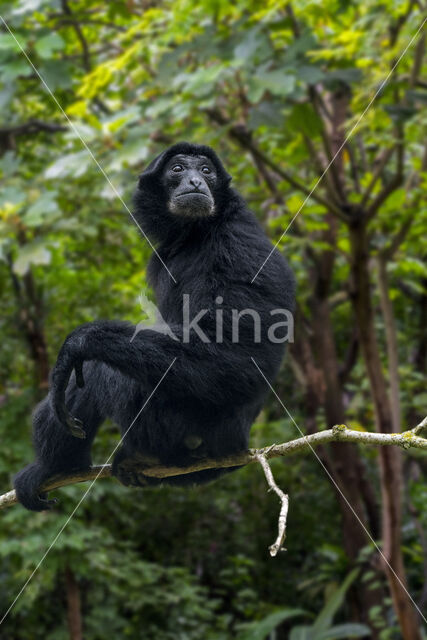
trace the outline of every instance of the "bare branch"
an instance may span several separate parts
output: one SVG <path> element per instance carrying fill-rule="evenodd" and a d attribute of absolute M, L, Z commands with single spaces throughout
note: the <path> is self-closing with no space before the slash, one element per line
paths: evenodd
<path fill-rule="evenodd" d="M 410 433 L 417 435 L 423 431 L 425 429 L 427 429 L 427 417 L 426 417 L 413 429 L 412 429 Z"/>
<path fill-rule="evenodd" d="M 61 0 L 62 9 L 65 15 L 68 16 L 69 23 L 73 28 L 80 43 L 82 50 L 82 60 L 84 68 L 87 72 L 91 71 L 92 67 L 90 56 L 90 52 L 88 44 L 86 38 L 85 38 L 79 23 L 74 16 L 73 12 L 71 10 L 67 0 Z"/>
<path fill-rule="evenodd" d="M 286 529 L 287 517 L 289 502 L 289 497 L 276 484 L 270 467 L 264 454 L 258 454 L 256 457 L 262 467 L 268 484 L 271 490 L 277 494 L 281 502 L 281 507 L 278 519 L 278 535 L 275 542 L 269 547 L 270 554 L 273 558 L 280 550 L 284 550 L 283 545 L 286 535 Z"/>
<path fill-rule="evenodd" d="M 410 215 L 406 219 L 401 226 L 399 230 L 395 235 L 391 237 L 391 241 L 380 251 L 380 254 L 386 262 L 392 259 L 397 250 L 405 239 L 411 227 L 414 220 L 414 216 Z"/>
<path fill-rule="evenodd" d="M 13 136 L 26 135 L 43 131 L 49 133 L 54 133 L 60 131 L 67 131 L 68 127 L 60 124 L 47 122 L 35 119 L 31 119 L 23 123 L 6 127 L 0 127 L 0 136 Z"/>
<path fill-rule="evenodd" d="M 215 122 L 223 126 L 228 126 L 229 133 L 230 137 L 237 141 L 241 146 L 249 151 L 253 157 L 261 161 L 281 178 L 287 182 L 296 189 L 308 196 L 338 216 L 346 220 L 347 219 L 341 210 L 332 202 L 326 199 L 315 192 L 311 193 L 310 189 L 300 182 L 291 174 L 281 167 L 267 156 L 253 141 L 251 134 L 243 124 L 233 124 L 217 109 L 210 108 L 206 110 L 207 115 Z"/>
<path fill-rule="evenodd" d="M 82 51 L 82 64 L 87 73 L 88 73 L 92 70 L 91 55 L 90 49 L 87 40 L 84 35 L 83 31 L 79 22 L 76 18 L 69 5 L 68 0 L 61 0 L 61 4 L 63 12 L 68 18 L 70 26 L 73 28 L 80 43 Z M 107 114 L 111 113 L 109 109 L 100 98 L 94 96 L 93 101 L 103 113 Z"/>
<path fill-rule="evenodd" d="M 416 86 L 421 72 L 427 37 L 425 32 L 423 32 L 420 37 L 416 46 L 415 51 L 414 59 L 410 77 L 410 87 L 413 88 Z"/>
<path fill-rule="evenodd" d="M 382 174 L 395 149 L 394 145 L 385 150 L 377 160 L 377 166 L 375 171 L 371 179 L 363 196 L 361 203 L 361 208 L 364 208 L 368 201 L 374 187 L 377 181 Z"/>
<path fill-rule="evenodd" d="M 308 88 L 308 94 L 314 109 L 321 123 L 321 138 L 328 163 L 329 171 L 331 175 L 331 180 L 340 200 L 345 201 L 344 185 L 341 179 L 339 168 L 340 159 L 342 155 L 342 149 L 336 157 L 333 149 L 332 130 L 335 126 L 336 115 L 333 111 L 331 115 L 331 121 L 328 128 L 322 116 L 320 105 L 321 100 L 320 95 L 315 86 L 311 85 Z"/>
<path fill-rule="evenodd" d="M 392 23 L 389 28 L 390 42 L 391 49 L 395 45 L 398 39 L 401 30 L 407 21 L 411 14 L 416 4 L 415 0 L 410 0 L 407 8 L 406 12 L 400 15 L 395 22 Z"/>
<path fill-rule="evenodd" d="M 94 466 L 89 470 L 66 475 L 62 475 L 54 476 L 41 486 L 40 491 L 50 491 L 61 487 L 83 482 L 111 476 L 111 465 L 100 465 L 98 466 Z M 2 509 L 17 503 L 16 492 L 12 490 L 0 496 L 0 509 Z"/>
<path fill-rule="evenodd" d="M 361 192 L 359 174 L 359 169 L 354 149 L 352 144 L 348 140 L 345 147 L 348 152 L 350 161 L 351 172 L 351 176 L 353 181 L 354 188 L 356 193 L 360 194 Z"/>
<path fill-rule="evenodd" d="M 400 228 L 393 237 L 392 235 L 389 241 L 385 247 L 380 252 L 381 257 L 387 262 L 392 259 L 394 255 L 404 241 L 411 227 L 415 217 L 411 212 L 403 222 Z M 405 188 L 407 194 L 415 187 L 420 180 L 420 174 L 422 173 L 427 170 L 427 144 L 424 145 L 424 153 L 422 158 L 421 169 L 420 173 L 413 171 L 408 177 L 406 181 Z M 421 193 L 419 192 L 411 204 L 411 209 L 416 209 L 421 198 Z"/>
<path fill-rule="evenodd" d="M 215 468 L 225 468 L 240 466 L 259 461 L 259 456 L 262 455 L 267 459 L 286 456 L 298 452 L 310 450 L 315 447 L 332 442 L 348 442 L 378 446 L 399 446 L 405 449 L 413 448 L 427 450 L 427 439 L 418 435 L 427 425 L 427 417 L 413 429 L 400 433 L 382 433 L 358 431 L 350 429 L 344 425 L 336 425 L 330 429 L 292 440 L 288 442 L 261 449 L 253 449 L 217 460 L 213 459 L 207 459 L 199 460 L 188 467 L 168 467 L 157 465 L 141 469 L 142 474 L 151 477 L 163 478 L 191 473 L 198 471 Z M 56 476 L 44 483 L 40 489 L 42 491 L 48 491 L 72 484 L 111 476 L 111 465 L 93 466 L 90 470 L 61 476 Z M 11 491 L 0 496 L 0 510 L 17 502 L 15 492 Z"/>
<path fill-rule="evenodd" d="M 393 192 L 401 186 L 403 182 L 403 177 L 401 173 L 397 173 L 377 196 L 367 210 L 367 218 L 369 219 L 373 217 L 381 206 Z"/>
<path fill-rule="evenodd" d="M 340 197 L 337 192 L 333 180 L 331 179 L 331 175 L 327 170 L 325 174 L 325 171 L 327 166 L 318 155 L 316 148 L 313 142 L 309 136 L 305 135 L 303 137 L 310 156 L 310 159 L 313 163 L 316 170 L 318 174 L 318 176 L 322 176 L 324 173 L 324 187 L 332 202 L 336 203 L 340 203 Z"/>

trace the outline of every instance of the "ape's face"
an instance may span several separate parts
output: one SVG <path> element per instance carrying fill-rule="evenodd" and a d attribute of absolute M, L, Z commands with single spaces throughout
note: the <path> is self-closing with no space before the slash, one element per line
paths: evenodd
<path fill-rule="evenodd" d="M 173 215 L 194 218 L 200 218 L 210 216 L 215 213 L 215 202 L 213 193 L 218 179 L 215 168 L 210 159 L 202 155 L 198 156 L 180 154 L 172 157 L 163 168 L 162 183 L 166 190 L 169 210 Z"/>

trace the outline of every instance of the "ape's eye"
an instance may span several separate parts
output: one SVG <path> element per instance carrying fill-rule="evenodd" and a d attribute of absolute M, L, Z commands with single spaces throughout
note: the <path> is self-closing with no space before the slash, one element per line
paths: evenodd
<path fill-rule="evenodd" d="M 207 174 L 211 173 L 211 169 L 207 166 L 206 165 L 202 167 L 201 170 L 202 173 Z"/>
<path fill-rule="evenodd" d="M 183 171 L 183 166 L 179 164 L 177 164 L 173 166 L 172 169 L 173 172 L 178 172 Z"/>

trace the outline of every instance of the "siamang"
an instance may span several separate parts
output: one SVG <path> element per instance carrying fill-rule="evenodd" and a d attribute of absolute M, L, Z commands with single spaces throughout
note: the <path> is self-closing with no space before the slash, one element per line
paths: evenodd
<path fill-rule="evenodd" d="M 283 339 L 277 339 L 277 328 L 271 326 L 274 312 L 293 309 L 294 285 L 292 273 L 284 258 L 273 247 L 240 195 L 230 187 L 231 178 L 212 148 L 183 142 L 173 145 L 156 158 L 141 175 L 134 198 L 134 218 L 156 247 L 148 265 L 148 280 L 155 294 L 162 323 L 140 330 L 130 323 L 115 321 L 95 321 L 82 325 L 69 334 L 60 350 L 51 378 L 49 395 L 36 407 L 33 419 L 33 439 L 37 459 L 15 475 L 14 484 L 18 499 L 26 508 L 37 511 L 49 508 L 54 504 L 40 488 L 47 479 L 56 474 L 88 469 L 91 465 L 91 446 L 99 426 L 108 417 L 120 426 L 123 440 L 113 460 L 113 474 L 126 486 L 141 486 L 158 484 L 189 485 L 205 483 L 224 473 L 225 469 L 211 469 L 159 479 L 143 475 L 144 467 L 154 463 L 172 466 L 185 466 L 203 457 L 218 458 L 247 450 L 250 427 L 260 410 L 269 388 L 253 362 L 253 357 L 268 380 L 272 381 L 278 372 L 285 348 Z M 270 257 L 253 283 L 252 278 L 271 252 Z"/>

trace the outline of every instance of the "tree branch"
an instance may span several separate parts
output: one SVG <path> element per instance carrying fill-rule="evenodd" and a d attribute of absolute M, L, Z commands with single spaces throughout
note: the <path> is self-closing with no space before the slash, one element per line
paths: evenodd
<path fill-rule="evenodd" d="M 281 178 L 297 189 L 340 217 L 345 218 L 343 212 L 332 202 L 326 199 L 315 192 L 311 193 L 310 189 L 300 182 L 292 175 L 272 160 L 253 142 L 250 131 L 248 131 L 244 125 L 238 124 L 233 125 L 217 108 L 210 108 L 205 110 L 211 120 L 222 126 L 229 126 L 229 136 L 238 142 L 242 147 L 247 149 L 253 156 L 261 161 Z"/>
<path fill-rule="evenodd" d="M 11 136 L 27 135 L 32 133 L 36 133 L 41 131 L 49 133 L 54 133 L 60 131 L 67 131 L 68 127 L 60 124 L 47 122 L 35 119 L 31 119 L 24 123 L 10 126 L 8 127 L 0 127 L 0 136 Z"/>
<path fill-rule="evenodd" d="M 373 189 L 377 181 L 383 173 L 384 170 L 389 160 L 393 154 L 395 150 L 395 145 L 385 150 L 378 159 L 376 169 L 372 176 L 370 181 L 362 198 L 361 204 L 361 208 L 364 208 L 368 202 Z"/>
<path fill-rule="evenodd" d="M 90 48 L 79 23 L 71 9 L 67 0 L 61 0 L 61 4 L 63 12 L 68 18 L 70 26 L 73 28 L 80 43 L 82 51 L 82 64 L 86 72 L 90 73 L 92 69 L 91 56 Z M 100 109 L 104 114 L 110 114 L 110 110 L 103 102 L 100 98 L 94 96 L 93 101 Z"/>
<path fill-rule="evenodd" d="M 370 219 L 375 215 L 378 210 L 388 197 L 397 189 L 402 185 L 403 181 L 403 174 L 397 173 L 377 196 L 367 210 L 367 218 Z"/>
<path fill-rule="evenodd" d="M 141 468 L 141 473 L 146 476 L 161 478 L 186 474 L 213 468 L 225 468 L 240 466 L 259 461 L 260 455 L 267 459 L 285 456 L 332 442 L 348 442 L 378 446 L 398 445 L 405 449 L 413 448 L 427 450 L 427 439 L 418 435 L 423 429 L 427 428 L 427 416 L 421 423 L 411 430 L 400 433 L 382 433 L 358 431 L 350 429 L 344 425 L 336 425 L 330 429 L 299 438 L 277 445 L 275 444 L 263 449 L 251 449 L 236 455 L 228 456 L 218 460 L 210 459 L 199 460 L 188 467 L 167 467 L 159 465 Z M 66 475 L 55 476 L 41 486 L 40 491 L 48 491 L 72 484 L 111 476 L 111 465 L 93 466 L 90 470 Z M 10 491 L 0 496 L 0 509 L 10 506 L 17 503 L 15 491 Z"/>
<path fill-rule="evenodd" d="M 278 496 L 281 502 L 281 507 L 278 520 L 278 535 L 275 542 L 269 547 L 270 554 L 273 558 L 281 550 L 285 550 L 282 546 L 286 536 L 286 528 L 289 499 L 288 495 L 283 492 L 276 484 L 270 467 L 267 461 L 265 454 L 259 454 L 256 456 L 263 469 L 266 479 L 271 491 L 274 491 Z"/>
<path fill-rule="evenodd" d="M 417 83 L 421 71 L 425 48 L 426 42 L 426 34 L 424 31 L 421 35 L 416 46 L 413 65 L 411 72 L 410 79 L 410 87 L 415 87 Z"/>
<path fill-rule="evenodd" d="M 83 65 L 86 71 L 89 72 L 91 71 L 92 67 L 90 56 L 90 52 L 88 44 L 86 38 L 85 38 L 79 23 L 76 19 L 68 4 L 68 0 L 61 0 L 62 9 L 65 15 L 68 16 L 69 24 L 72 26 L 81 45 L 82 51 L 82 59 Z"/>

